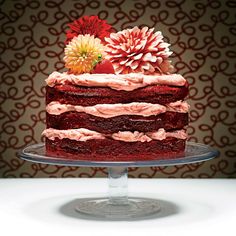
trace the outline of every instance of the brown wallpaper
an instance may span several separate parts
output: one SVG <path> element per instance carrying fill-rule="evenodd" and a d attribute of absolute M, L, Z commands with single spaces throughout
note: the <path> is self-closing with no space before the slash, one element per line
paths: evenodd
<path fill-rule="evenodd" d="M 97 15 L 101 18 L 106 20 L 118 30 L 137 25 L 141 26 L 146 25 L 162 31 L 168 41 L 172 44 L 173 56 L 173 62 L 179 73 L 185 76 L 191 86 L 189 100 L 191 107 L 191 121 L 189 129 L 190 140 L 207 144 L 217 148 L 221 153 L 220 157 L 214 160 L 203 163 L 170 167 L 136 168 L 130 168 L 130 176 L 140 177 L 236 177 L 236 171 L 236 15 L 236 1 L 227 0 L 223 1 L 217 0 L 194 1 L 180 0 L 171 1 L 151 0 L 108 0 L 104 1 L 92 0 L 47 0 L 9 0 L 0 2 L 1 9 L 0 14 L 1 27 L 0 46 L 1 59 L 0 64 L 1 81 L 0 100 L 0 130 L 1 134 L 0 147 L 0 177 L 84 177 L 103 176 L 107 173 L 105 168 L 83 168 L 41 165 L 25 162 L 16 157 L 16 152 L 26 145 L 42 141 L 41 133 L 45 126 L 45 107 L 44 100 L 45 94 L 44 81 L 53 70 L 63 70 L 63 50 L 67 23 L 83 15 Z"/>

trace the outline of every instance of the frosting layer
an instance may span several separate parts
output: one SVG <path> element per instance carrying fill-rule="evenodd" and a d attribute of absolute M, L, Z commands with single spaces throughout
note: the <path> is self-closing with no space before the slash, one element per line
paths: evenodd
<path fill-rule="evenodd" d="M 142 132 L 135 131 L 135 132 L 126 131 L 118 132 L 113 134 L 107 135 L 109 134 L 104 134 L 94 131 L 82 128 L 78 129 L 59 130 L 51 128 L 44 130 L 43 135 L 47 137 L 48 139 L 55 140 L 55 138 L 63 139 L 65 138 L 78 141 L 85 141 L 93 139 L 101 139 L 110 138 L 121 141 L 128 142 L 149 142 L 153 140 L 163 140 L 169 137 L 173 137 L 179 139 L 187 139 L 187 134 L 185 130 L 179 130 L 171 132 L 168 132 L 161 128 L 157 131 L 144 133 Z"/>
<path fill-rule="evenodd" d="M 185 86 L 186 81 L 180 74 L 160 75 L 145 75 L 140 73 L 120 74 L 83 74 L 77 75 L 64 73 L 54 72 L 45 80 L 48 86 L 52 87 L 58 84 L 70 84 L 82 86 L 93 87 L 109 87 L 116 90 L 120 90 L 131 91 L 143 87 L 150 85 L 158 85 L 181 86 Z"/>
<path fill-rule="evenodd" d="M 55 138 L 63 139 L 66 138 L 73 140 L 80 141 L 85 141 L 93 139 L 103 139 L 105 138 L 104 135 L 95 131 L 90 131 L 92 130 L 82 128 L 78 129 L 59 130 L 51 128 L 47 128 L 49 129 L 44 130 L 42 134 L 44 136 L 48 138 L 48 139 L 55 140 Z"/>
<path fill-rule="evenodd" d="M 107 118 L 123 115 L 138 115 L 146 117 L 154 115 L 158 115 L 167 111 L 172 111 L 176 112 L 185 113 L 189 111 L 189 105 L 184 101 L 179 101 L 171 103 L 166 106 L 158 104 L 146 103 L 140 102 L 136 102 L 125 104 L 99 104 L 92 106 L 83 106 L 66 104 L 62 104 L 57 101 L 49 103 L 46 107 L 46 111 L 50 114 L 55 115 L 59 115 L 66 112 L 73 111 L 80 112 L 84 112 L 88 114 L 100 117 Z"/>

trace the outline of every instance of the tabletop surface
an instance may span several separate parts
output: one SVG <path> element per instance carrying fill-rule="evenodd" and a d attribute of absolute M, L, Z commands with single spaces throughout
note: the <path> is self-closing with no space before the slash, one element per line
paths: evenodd
<path fill-rule="evenodd" d="M 48 179 L 0 179 L 0 235 L 22 235 L 26 236 L 45 235 L 110 235 L 114 236 L 119 235 L 172 235 L 176 236 L 181 235 L 221 235 L 229 233 L 235 235 L 236 215 L 236 180 L 230 179 L 129 179 L 129 195 L 147 197 L 159 199 L 161 204 L 162 210 L 157 214 L 156 218 L 136 221 L 97 221 L 84 218 L 80 218 L 74 210 L 76 199 L 80 198 L 97 197 L 106 196 L 107 190 L 107 179 L 103 178 L 98 178 L 88 179 L 84 178 Z"/>

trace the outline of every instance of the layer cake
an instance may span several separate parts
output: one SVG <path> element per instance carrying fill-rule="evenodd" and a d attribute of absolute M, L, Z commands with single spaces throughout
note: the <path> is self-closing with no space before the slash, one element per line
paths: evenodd
<path fill-rule="evenodd" d="M 46 139 L 46 149 L 48 154 L 54 156 L 62 156 L 83 160 L 114 161 L 139 160 L 171 158 L 184 151 L 187 138 L 186 129 L 188 122 L 188 114 L 189 106 L 185 99 L 188 94 L 188 85 L 186 81 L 181 75 L 170 72 L 172 67 L 168 58 L 170 54 L 168 46 L 162 39 L 159 33 L 154 33 L 146 27 L 143 29 L 135 28 L 111 34 L 103 40 L 89 34 L 74 36 L 67 43 L 65 51 L 65 60 L 68 71 L 62 73 L 55 71 L 46 79 L 46 117 L 47 127 L 43 134 Z M 145 43 L 135 41 L 135 37 L 143 39 L 146 34 Z M 97 52 L 96 61 L 92 60 L 92 67 L 89 63 Z M 101 60 L 100 45 L 104 49 Z M 135 42 L 130 44 L 129 36 Z M 118 52 L 118 47 L 124 53 Z M 121 36 L 121 43 L 117 42 Z M 148 40 L 152 42 L 147 44 Z"/>

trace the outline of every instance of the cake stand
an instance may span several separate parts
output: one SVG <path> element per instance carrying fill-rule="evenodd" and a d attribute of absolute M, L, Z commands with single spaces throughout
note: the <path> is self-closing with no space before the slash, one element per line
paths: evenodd
<path fill-rule="evenodd" d="M 150 217 L 157 215 L 161 208 L 159 201 L 156 199 L 136 197 L 132 197 L 128 196 L 128 167 L 139 167 L 162 166 L 180 165 L 206 161 L 218 156 L 219 152 L 210 147 L 203 144 L 188 142 L 184 153 L 170 157 L 167 159 L 163 158 L 159 160 L 129 161 L 120 162 L 75 160 L 64 157 L 55 157 L 46 155 L 45 146 L 43 143 L 33 145 L 25 147 L 19 154 L 22 159 L 28 161 L 45 164 L 71 166 L 100 167 L 107 167 L 109 182 L 109 193 L 107 198 L 87 198 L 78 202 L 75 210 L 86 217 L 91 217 L 97 219 L 122 220 L 129 220 Z"/>

